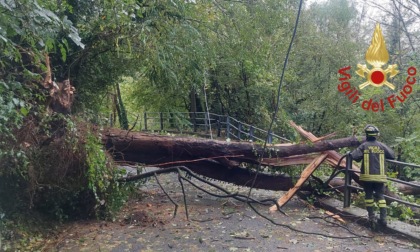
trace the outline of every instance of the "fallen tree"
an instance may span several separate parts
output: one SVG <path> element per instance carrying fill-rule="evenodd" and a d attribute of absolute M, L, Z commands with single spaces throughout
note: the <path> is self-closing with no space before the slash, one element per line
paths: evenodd
<path fill-rule="evenodd" d="M 295 128 L 301 135 L 310 141 L 309 143 L 268 145 L 265 151 L 262 146 L 254 143 L 246 142 L 230 142 L 187 137 L 174 137 L 113 129 L 109 129 L 103 133 L 103 143 L 112 155 L 115 161 L 124 164 L 140 163 L 146 166 L 154 166 L 162 168 L 182 165 L 194 172 L 205 177 L 243 186 L 251 186 L 255 177 L 257 177 L 253 187 L 259 189 L 290 191 L 277 202 L 279 206 L 285 204 L 299 189 L 313 191 L 313 183 L 305 183 L 323 161 L 335 168 L 345 168 L 345 162 L 340 154 L 334 150 L 345 147 L 356 147 L 364 140 L 353 137 L 329 140 L 324 137 L 319 138 L 290 121 L 291 126 Z M 245 168 L 255 166 L 259 163 L 264 166 L 273 167 L 278 167 L 298 165 L 308 165 L 299 178 L 295 178 L 282 174 L 262 173 L 256 174 L 256 169 Z M 359 173 L 352 173 L 353 179 L 359 184 Z M 135 177 L 130 177 L 123 180 L 128 181 L 139 179 Z M 351 168 L 356 171 L 360 170 L 354 163 Z M 333 187 L 336 180 L 332 180 L 329 186 Z M 316 184 L 323 183 L 319 180 L 315 180 Z M 275 210 L 276 206 L 272 206 L 271 211 Z"/>
<path fill-rule="evenodd" d="M 110 129 L 103 134 L 103 142 L 106 147 L 112 154 L 115 160 L 120 161 L 142 163 L 149 165 L 170 166 L 174 164 L 170 162 L 185 161 L 203 158 L 217 162 L 228 168 L 236 167 L 243 163 L 257 164 L 261 158 L 261 165 L 282 166 L 282 158 L 291 157 L 295 157 L 295 161 L 290 164 L 297 164 L 299 159 L 298 155 L 315 153 L 347 147 L 354 147 L 360 145 L 361 141 L 355 137 L 321 141 L 311 144 L 294 144 L 270 145 L 265 150 L 259 145 L 247 142 L 230 142 L 204 139 L 180 137 L 173 137 L 137 132 L 131 132 L 115 129 Z M 307 162 L 302 159 L 302 163 Z M 169 163 L 166 165 L 161 165 L 164 163 Z M 299 158 L 307 158 L 303 156 Z"/>
<path fill-rule="evenodd" d="M 309 154 L 346 147 L 358 146 L 361 142 L 355 137 L 351 137 L 333 140 L 327 140 L 319 141 L 313 144 L 291 144 L 271 145 L 264 151 L 262 147 L 254 143 L 244 142 L 230 142 L 195 138 L 179 137 L 173 137 L 114 129 L 110 129 L 103 133 L 103 142 L 107 149 L 112 155 L 115 161 L 123 163 L 140 163 L 148 166 L 169 167 L 176 165 L 182 165 L 203 176 L 243 186 L 250 186 L 255 176 L 255 170 L 246 169 L 244 164 L 256 165 L 260 160 L 262 165 L 274 167 L 279 167 L 287 165 L 308 164 L 314 159 Z M 259 189 L 280 190 L 288 190 L 294 186 L 294 179 L 286 175 L 264 174 L 259 174 L 254 187 Z"/>

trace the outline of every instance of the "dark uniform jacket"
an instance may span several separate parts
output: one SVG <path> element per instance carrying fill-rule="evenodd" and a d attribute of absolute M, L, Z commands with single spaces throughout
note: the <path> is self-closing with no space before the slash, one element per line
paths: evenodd
<path fill-rule="evenodd" d="M 360 181 L 378 182 L 386 182 L 386 178 L 385 159 L 395 159 L 394 151 L 384 144 L 378 141 L 374 140 L 375 141 L 367 141 L 362 144 L 356 149 L 351 153 L 353 160 L 359 162 L 363 159 L 361 170 Z"/>

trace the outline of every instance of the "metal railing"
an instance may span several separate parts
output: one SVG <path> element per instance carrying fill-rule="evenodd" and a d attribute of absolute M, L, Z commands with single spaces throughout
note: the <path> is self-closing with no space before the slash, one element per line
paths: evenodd
<path fill-rule="evenodd" d="M 243 141 L 265 141 L 266 137 L 268 143 L 279 142 L 279 143 L 290 142 L 287 138 L 240 121 L 228 115 L 220 115 L 212 113 L 202 112 L 144 112 L 143 115 L 142 121 L 136 129 L 143 131 L 162 131 L 186 133 L 190 132 L 204 134 L 208 136 L 212 136 L 223 137 Z"/>
<path fill-rule="evenodd" d="M 352 165 L 353 161 L 351 156 L 348 152 L 344 157 L 346 158 L 346 168 L 343 170 L 339 170 L 333 173 L 329 179 L 326 183 L 327 185 L 330 180 L 336 176 L 341 172 L 343 172 L 345 176 L 344 179 L 345 181 L 344 186 L 339 186 L 330 189 L 335 189 L 344 188 L 344 194 L 343 207 L 346 208 L 351 205 L 351 191 L 354 189 L 363 191 L 363 188 L 351 185 L 352 173 L 361 173 L 358 171 L 352 170 Z M 386 195 L 384 195 L 385 199 L 394 201 L 417 208 L 420 208 L 420 205 L 410 202 L 399 199 Z M 420 165 L 408 163 L 392 160 L 387 159 L 386 162 L 391 163 L 398 165 L 402 165 L 416 168 L 420 168 Z M 387 178 L 387 180 L 398 183 L 405 184 L 411 186 L 415 188 L 420 188 L 420 185 L 397 179 L 393 178 Z M 342 161 L 340 160 L 339 164 Z"/>

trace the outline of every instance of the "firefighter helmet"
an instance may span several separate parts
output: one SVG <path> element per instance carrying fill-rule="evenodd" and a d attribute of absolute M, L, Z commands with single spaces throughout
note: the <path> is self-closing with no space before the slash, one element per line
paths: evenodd
<path fill-rule="evenodd" d="M 365 132 L 367 137 L 374 137 L 379 136 L 379 130 L 376 126 L 372 125 L 367 125 L 365 128 Z"/>

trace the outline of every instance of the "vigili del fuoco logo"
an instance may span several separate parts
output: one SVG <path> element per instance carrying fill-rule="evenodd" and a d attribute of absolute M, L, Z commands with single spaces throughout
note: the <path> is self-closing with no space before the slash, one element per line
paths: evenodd
<path fill-rule="evenodd" d="M 388 88 L 392 90 L 396 89 L 395 85 L 392 82 L 392 78 L 399 73 L 397 64 L 387 64 L 389 60 L 389 54 L 387 50 L 380 26 L 377 24 L 373 35 L 371 43 L 366 53 L 365 60 L 370 65 L 362 64 L 358 64 L 355 73 L 365 79 L 366 81 L 360 84 L 356 87 L 350 85 L 351 73 L 350 75 L 351 66 L 347 66 L 339 69 L 340 78 L 339 79 L 340 83 L 337 87 L 339 92 L 344 94 L 352 103 L 356 103 L 360 98 L 361 94 L 359 91 L 369 86 L 375 88 Z M 391 108 L 395 108 L 396 103 L 401 103 L 405 102 L 407 98 L 413 91 L 413 86 L 416 82 L 416 78 L 415 78 L 417 70 L 415 67 L 411 66 L 406 71 L 407 76 L 405 84 L 399 90 L 385 98 L 379 99 L 381 100 L 365 99 L 360 103 L 363 110 L 376 112 L 385 110 L 385 105 L 388 104 Z"/>

